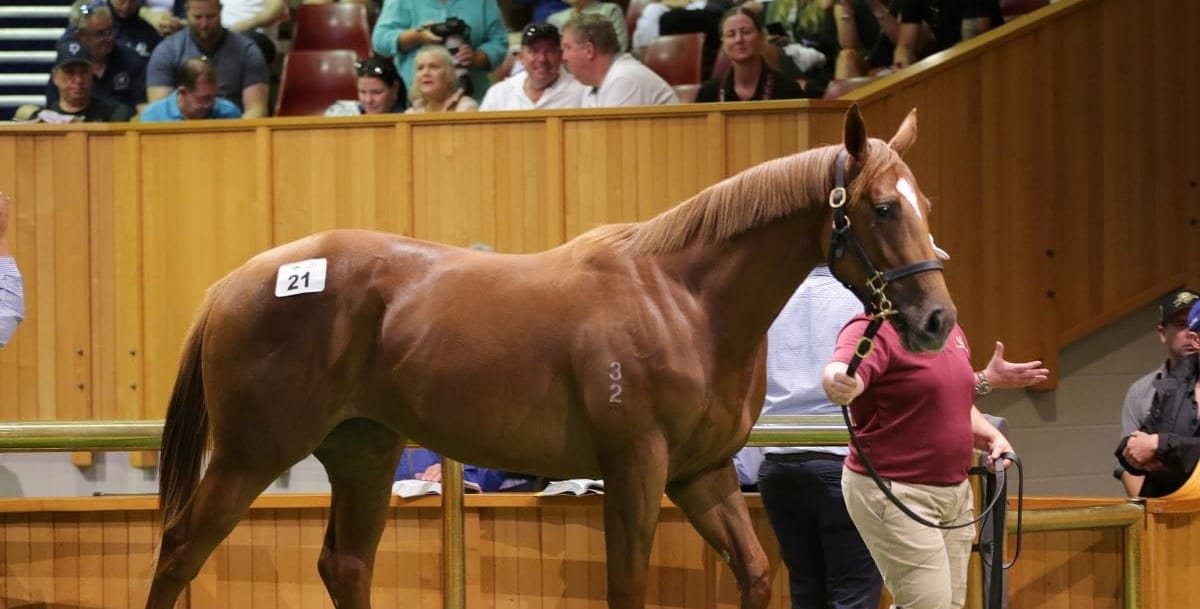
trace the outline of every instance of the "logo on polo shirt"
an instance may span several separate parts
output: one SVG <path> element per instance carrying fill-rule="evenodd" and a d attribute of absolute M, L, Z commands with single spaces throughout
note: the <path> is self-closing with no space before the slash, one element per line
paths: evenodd
<path fill-rule="evenodd" d="M 964 340 L 962 336 L 955 336 L 955 343 L 956 347 L 962 350 L 968 350 Z"/>
<path fill-rule="evenodd" d="M 119 72 L 114 75 L 113 84 L 113 90 L 123 91 L 129 89 L 131 84 L 131 78 L 127 72 Z"/>

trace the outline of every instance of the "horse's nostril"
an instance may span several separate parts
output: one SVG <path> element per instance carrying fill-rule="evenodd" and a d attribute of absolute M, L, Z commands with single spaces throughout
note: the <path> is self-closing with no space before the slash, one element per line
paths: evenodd
<path fill-rule="evenodd" d="M 929 313 L 924 324 L 924 330 L 930 335 L 936 336 L 940 335 L 945 321 L 944 316 L 944 312 L 942 308 L 938 307 Z"/>

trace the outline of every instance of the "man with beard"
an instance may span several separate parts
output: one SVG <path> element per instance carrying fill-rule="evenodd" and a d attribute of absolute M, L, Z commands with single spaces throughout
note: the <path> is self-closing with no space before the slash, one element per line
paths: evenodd
<path fill-rule="evenodd" d="M 187 28 L 168 37 L 155 48 L 150 60 L 147 76 L 147 97 L 152 102 L 167 97 L 179 84 L 177 80 L 178 71 L 186 60 L 197 57 L 206 57 L 218 73 L 219 94 L 241 108 L 245 118 L 267 117 L 269 72 L 261 51 L 251 39 L 224 28 L 220 23 L 221 5 L 217 0 L 188 0 L 186 4 Z"/>
<path fill-rule="evenodd" d="M 76 39 L 64 39 L 57 42 L 57 59 L 50 77 L 56 91 L 56 101 L 43 108 L 24 106 L 18 109 L 15 115 L 17 119 L 54 123 L 77 122 L 117 122 L 128 121 L 134 113 L 133 107 L 93 95 L 92 59 L 87 46 Z"/>
<path fill-rule="evenodd" d="M 116 41 L 114 33 L 114 16 L 109 6 L 101 2 L 86 4 L 80 2 L 73 7 L 70 16 L 70 26 L 62 40 L 71 39 L 83 43 L 90 54 L 92 79 L 91 92 L 93 96 L 105 98 L 110 101 L 134 107 L 146 101 L 145 77 L 146 73 L 146 61 L 134 51 Z M 59 101 L 59 89 L 52 77 L 46 88 L 47 104 L 52 106 Z"/>
<path fill-rule="evenodd" d="M 525 70 L 489 87 L 480 107 L 480 111 L 497 110 L 518 110 L 580 107 L 587 88 L 562 70 L 562 52 L 560 48 L 560 35 L 556 26 L 546 23 L 533 23 L 523 30 L 519 59 Z"/>

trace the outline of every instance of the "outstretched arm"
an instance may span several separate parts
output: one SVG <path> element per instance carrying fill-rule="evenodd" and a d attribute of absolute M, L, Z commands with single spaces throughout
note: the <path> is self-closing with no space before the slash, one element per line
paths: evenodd
<path fill-rule="evenodd" d="M 1040 360 L 1017 363 L 1010 362 L 1004 359 L 1004 344 L 997 340 L 994 353 L 984 370 L 980 372 L 993 388 L 1015 388 L 1026 387 L 1043 382 L 1048 378 L 1048 369 L 1044 368 Z"/>

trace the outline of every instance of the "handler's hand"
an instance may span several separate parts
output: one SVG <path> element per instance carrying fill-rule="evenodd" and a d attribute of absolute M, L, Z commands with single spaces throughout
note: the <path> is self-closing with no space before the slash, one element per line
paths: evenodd
<path fill-rule="evenodd" d="M 825 369 L 822 380 L 824 389 L 827 396 L 833 403 L 841 405 L 847 404 L 863 392 L 865 388 L 861 379 L 856 375 L 852 377 L 846 374 L 847 366 L 841 362 L 831 362 Z"/>

